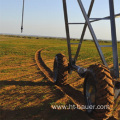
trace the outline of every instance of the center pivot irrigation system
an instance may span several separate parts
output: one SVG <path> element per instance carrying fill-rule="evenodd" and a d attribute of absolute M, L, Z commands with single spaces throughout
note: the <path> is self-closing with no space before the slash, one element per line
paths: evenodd
<path fill-rule="evenodd" d="M 101 109 L 103 110 L 97 109 L 90 109 L 90 108 L 86 110 L 89 114 L 96 118 L 105 119 L 103 118 L 108 118 L 111 116 L 115 99 L 119 96 L 120 92 L 119 70 L 118 56 L 117 47 L 116 26 L 115 23 L 115 18 L 120 17 L 120 13 L 115 15 L 114 10 L 114 0 L 108 0 L 109 4 L 108 3 L 109 7 L 110 15 L 106 17 L 102 18 L 90 18 L 90 17 L 95 0 L 91 0 L 91 1 L 88 12 L 87 14 L 81 0 L 77 0 L 78 3 L 81 11 L 85 20 L 85 23 L 68 23 L 67 5 L 66 0 L 62 0 L 63 4 L 64 16 L 65 20 L 65 24 L 67 40 L 68 51 L 69 59 L 69 64 L 64 54 L 59 53 L 55 56 L 54 65 L 54 69 L 53 74 L 54 72 L 54 77 L 53 79 L 56 84 L 59 85 L 65 84 L 69 72 L 70 74 L 73 70 L 77 72 L 80 76 L 85 78 L 84 85 L 84 91 L 85 101 L 87 106 L 108 105 L 110 109 Z M 81 47 L 87 27 L 88 27 L 99 54 L 103 64 L 98 64 L 92 65 L 87 68 L 84 68 L 76 65 L 76 63 Z M 91 24 L 92 23 L 101 20 L 110 20 L 111 30 L 112 41 L 112 45 L 99 45 L 99 43 Z M 69 25 L 71 24 L 84 24 L 83 30 L 79 41 L 77 50 L 74 58 L 72 58 L 71 49 L 71 44 L 77 44 L 75 43 L 71 43 L 70 38 Z M 112 47 L 113 55 L 113 64 L 114 66 L 112 70 L 108 68 L 108 66 L 102 51 L 100 47 Z M 23 30 L 24 2 L 24 0 L 23 0 L 23 4 L 22 19 L 21 31 Z"/>

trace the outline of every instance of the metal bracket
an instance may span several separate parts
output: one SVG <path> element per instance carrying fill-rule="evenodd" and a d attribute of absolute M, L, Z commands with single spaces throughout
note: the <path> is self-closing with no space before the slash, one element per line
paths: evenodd
<path fill-rule="evenodd" d="M 82 77 L 84 77 L 84 76 L 87 71 L 87 69 L 79 66 L 73 65 L 72 64 L 72 68 Z"/>
<path fill-rule="evenodd" d="M 115 100 L 120 94 L 120 81 L 116 82 L 115 83 Z"/>

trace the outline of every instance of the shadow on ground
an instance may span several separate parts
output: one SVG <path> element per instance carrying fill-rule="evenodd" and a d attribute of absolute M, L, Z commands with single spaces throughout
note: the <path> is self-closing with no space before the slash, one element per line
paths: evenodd
<path fill-rule="evenodd" d="M 79 102 L 84 102 L 80 100 L 82 99 L 81 98 L 82 94 L 80 91 L 76 90 L 70 86 L 68 85 L 62 85 L 64 86 L 59 86 L 61 89 L 56 88 L 53 92 L 54 96 L 53 98 L 46 100 L 43 103 L 42 101 L 42 105 L 38 106 L 22 108 L 17 108 L 14 110 L 6 110 L 2 109 L 2 105 L 0 108 L 0 119 L 3 120 L 74 120 L 72 119 L 79 120 L 90 120 L 90 119 L 86 114 L 86 113 L 80 110 L 53 110 L 51 107 L 50 103 L 54 102 L 64 97 L 65 95 L 66 94 L 75 100 Z M 32 86 L 30 87 L 37 86 L 48 86 L 52 88 L 54 85 L 55 87 L 54 83 L 48 80 L 47 82 L 41 82 L 23 81 L 15 81 L 3 80 L 5 81 L 0 81 L 0 84 L 5 86 L 7 85 L 11 85 L 26 86 Z M 79 96 L 81 97 L 78 97 Z"/>
<path fill-rule="evenodd" d="M 48 99 L 45 99 L 42 103 L 42 104 L 31 107 L 28 106 L 24 107 L 17 107 L 13 110 L 4 109 L 1 102 L 0 109 L 0 120 L 92 120 L 84 111 L 75 109 L 67 110 L 59 110 L 57 109 L 55 110 L 51 108 L 51 103 L 55 102 L 65 97 L 65 94 L 71 100 L 71 104 L 78 103 L 76 104 L 84 105 L 84 97 L 82 92 L 72 87 L 68 84 L 59 86 L 55 85 L 52 81 L 53 73 L 45 64 L 40 56 L 38 57 L 40 61 L 37 61 L 39 65 L 38 66 L 41 70 L 44 73 L 37 73 L 40 74 L 47 80 L 45 81 L 36 82 L 32 81 L 18 81 L 14 80 L 10 81 L 11 80 L 6 80 L 0 81 L 0 85 L 4 86 L 11 85 L 19 86 L 23 87 L 28 86 L 31 88 L 32 87 L 43 87 L 47 86 L 51 89 L 51 93 L 49 93 L 54 95 Z M 37 92 L 36 96 L 40 99 L 39 96 L 41 96 L 44 94 L 42 93 Z M 114 118 L 109 118 L 112 120 L 114 120 Z M 39 52 L 37 55 L 40 54 Z M 54 86 L 54 91 L 53 89 Z"/>

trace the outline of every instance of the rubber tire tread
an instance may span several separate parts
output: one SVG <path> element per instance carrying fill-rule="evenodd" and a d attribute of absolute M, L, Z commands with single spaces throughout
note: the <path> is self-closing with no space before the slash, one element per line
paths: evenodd
<path fill-rule="evenodd" d="M 58 72 L 56 84 L 60 85 L 61 84 L 65 84 L 68 77 L 68 63 L 67 59 L 64 54 L 59 53 L 59 54 L 56 55 L 58 62 Z"/>
<path fill-rule="evenodd" d="M 94 64 L 96 65 L 92 65 L 87 69 L 90 71 L 89 74 L 86 74 L 86 79 L 89 80 L 90 80 L 89 77 L 90 79 L 89 75 L 92 75 L 94 77 L 96 90 L 96 95 L 95 100 L 96 98 L 95 102 L 96 101 L 95 105 L 97 106 L 98 105 L 109 105 L 110 109 L 94 109 L 91 114 L 93 118 L 95 118 L 97 120 L 103 120 L 109 118 L 111 115 L 113 110 L 114 100 L 114 89 L 113 80 L 110 74 L 110 73 L 109 69 L 105 66 L 100 64 Z"/>

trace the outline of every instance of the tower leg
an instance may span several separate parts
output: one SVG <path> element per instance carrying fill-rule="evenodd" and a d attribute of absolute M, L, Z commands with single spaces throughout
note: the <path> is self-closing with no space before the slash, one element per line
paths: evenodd
<path fill-rule="evenodd" d="M 72 60 L 71 51 L 70 38 L 69 28 L 68 24 L 68 20 L 67 9 L 66 0 L 63 0 L 63 8 L 64 12 L 65 26 L 66 30 L 67 42 L 68 49 L 69 61 L 70 67 L 72 64 Z"/>
<path fill-rule="evenodd" d="M 119 70 L 118 57 L 117 44 L 116 30 L 115 20 L 114 11 L 114 0 L 109 0 L 110 15 L 111 28 L 112 42 L 113 56 L 114 71 L 114 73 L 117 79 L 118 77 L 119 79 Z"/>

